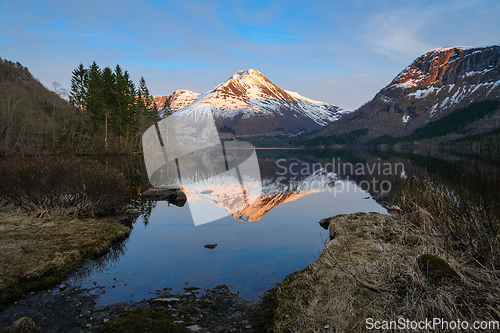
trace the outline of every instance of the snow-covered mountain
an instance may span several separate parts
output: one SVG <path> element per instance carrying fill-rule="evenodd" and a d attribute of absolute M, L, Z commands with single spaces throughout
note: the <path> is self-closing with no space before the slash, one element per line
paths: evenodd
<path fill-rule="evenodd" d="M 335 105 L 312 100 L 302 96 L 298 93 L 284 90 L 275 85 L 256 69 L 241 70 L 234 74 L 227 80 L 205 94 L 197 94 L 193 92 L 184 90 L 175 91 L 169 98 L 171 108 L 180 116 L 184 115 L 189 116 L 196 114 L 202 115 L 206 113 L 212 113 L 221 136 L 240 136 L 284 133 L 295 134 L 316 130 L 337 120 L 348 113 Z"/>
<path fill-rule="evenodd" d="M 415 129 L 449 114 L 458 108 L 463 108 L 474 102 L 478 102 L 488 99 L 500 99 L 500 45 L 479 48 L 461 47 L 438 48 L 427 52 L 418 58 L 401 72 L 385 87 L 377 93 L 373 99 L 352 113 L 321 131 L 321 135 L 329 135 L 343 133 L 357 129 L 366 128 L 371 129 L 367 137 L 375 137 L 386 134 L 397 136 L 411 134 Z"/>

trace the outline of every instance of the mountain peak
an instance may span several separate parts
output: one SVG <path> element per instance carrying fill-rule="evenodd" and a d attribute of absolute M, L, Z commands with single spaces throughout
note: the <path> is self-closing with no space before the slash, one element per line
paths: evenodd
<path fill-rule="evenodd" d="M 241 70 L 232 75 L 232 79 L 236 80 L 244 78 L 246 76 L 250 76 L 257 75 L 264 76 L 260 72 L 254 69 L 248 69 L 244 70 Z"/>
<path fill-rule="evenodd" d="M 212 106 L 216 106 L 232 110 L 247 108 L 249 101 L 263 99 L 276 99 L 294 101 L 293 97 L 270 81 L 266 76 L 254 69 L 241 70 L 235 73 L 228 79 L 206 94 L 199 101 L 204 103 L 205 99 L 210 98 Z M 230 101 L 229 105 L 226 101 Z"/>
<path fill-rule="evenodd" d="M 430 50 L 424 54 L 428 54 L 438 52 L 444 52 L 452 50 L 466 50 L 471 48 L 473 47 L 465 46 L 453 46 L 449 47 L 440 47 Z"/>
<path fill-rule="evenodd" d="M 433 87 L 438 88 L 445 85 L 454 83 L 458 75 L 463 79 L 469 78 L 481 72 L 484 73 L 491 71 L 497 67 L 499 46 L 491 46 L 482 48 L 460 47 L 444 47 L 431 50 L 427 52 L 418 58 L 398 75 L 385 89 L 400 88 L 426 88 Z"/>

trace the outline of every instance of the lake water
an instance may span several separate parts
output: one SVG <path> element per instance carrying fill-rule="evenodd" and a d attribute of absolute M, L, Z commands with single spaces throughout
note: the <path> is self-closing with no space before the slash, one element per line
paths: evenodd
<path fill-rule="evenodd" d="M 106 257 L 90 262 L 68 279 L 66 283 L 105 291 L 99 299 L 99 305 L 105 305 L 122 301 L 135 301 L 152 297 L 151 293 L 162 288 L 172 288 L 172 292 L 183 292 L 183 287 L 196 286 L 206 289 L 221 284 L 231 285 L 231 291 L 238 292 L 246 299 L 256 300 L 266 290 L 283 280 L 288 274 L 301 269 L 315 261 L 328 239 L 328 231 L 320 227 L 319 220 L 333 215 L 352 213 L 361 211 L 387 213 L 382 203 L 391 188 L 407 176 L 408 171 L 402 169 L 401 161 L 370 154 L 330 150 L 279 150 L 265 149 L 256 151 L 260 171 L 263 194 L 246 207 L 217 220 L 195 226 L 189 204 L 180 207 L 164 202 L 145 202 L 136 198 L 131 201 L 144 213 L 134 223 L 129 239 L 116 246 Z M 141 159 L 130 162 L 118 162 L 131 181 L 131 194 L 147 190 L 147 174 Z M 210 243 L 218 244 L 216 248 L 208 249 L 203 246 Z"/>

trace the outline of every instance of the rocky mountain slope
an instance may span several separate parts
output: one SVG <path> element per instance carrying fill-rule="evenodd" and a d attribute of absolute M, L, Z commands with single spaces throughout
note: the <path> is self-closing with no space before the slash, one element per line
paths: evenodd
<path fill-rule="evenodd" d="M 496 100 L 500 99 L 500 45 L 480 48 L 453 47 L 434 49 L 424 54 L 418 58 L 398 75 L 370 101 L 345 117 L 319 131 L 318 135 L 328 136 L 336 134 L 346 133 L 356 129 L 368 128 L 370 132 L 362 139 L 366 140 L 386 134 L 394 136 L 401 136 L 410 134 L 416 129 L 445 116 L 460 108 L 466 107 L 472 103 L 491 99 Z"/>
<path fill-rule="evenodd" d="M 257 70 L 251 69 L 237 72 L 224 82 L 205 94 L 197 94 L 191 91 L 179 90 L 168 96 L 171 108 L 184 115 L 212 113 L 220 133 L 223 137 L 263 135 L 268 134 L 295 134 L 317 130 L 339 119 L 347 113 L 337 106 L 309 99 L 297 93 L 281 89 L 273 83 Z"/>
<path fill-rule="evenodd" d="M 154 96 L 155 102 L 159 111 L 163 110 L 166 101 L 168 100 L 170 104 L 170 108 L 173 110 L 177 110 L 182 108 L 192 103 L 200 94 L 189 90 L 175 90 L 171 95 Z"/>

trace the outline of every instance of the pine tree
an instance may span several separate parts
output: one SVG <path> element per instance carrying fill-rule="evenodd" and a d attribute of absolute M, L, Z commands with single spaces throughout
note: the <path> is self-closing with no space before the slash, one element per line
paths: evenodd
<path fill-rule="evenodd" d="M 72 73 L 71 83 L 70 98 L 70 102 L 74 105 L 81 109 L 86 109 L 87 95 L 88 95 L 87 86 L 87 71 L 81 63 Z"/>
<path fill-rule="evenodd" d="M 163 117 L 166 117 L 172 115 L 173 112 L 170 106 L 170 98 L 167 98 L 162 109 L 162 113 Z"/>
<path fill-rule="evenodd" d="M 142 114 L 153 122 L 157 122 L 159 119 L 156 103 L 155 102 L 146 85 L 145 79 L 141 76 L 139 83 L 138 91 L 142 98 L 143 103 L 139 110 Z"/>
<path fill-rule="evenodd" d="M 108 132 L 111 124 L 113 120 L 113 117 L 116 111 L 116 83 L 115 76 L 112 71 L 109 67 L 105 67 L 102 72 L 101 76 L 102 82 L 102 91 L 104 114 L 104 121 L 105 131 L 104 135 L 105 147 L 107 151 L 108 145 Z"/>
<path fill-rule="evenodd" d="M 104 106 L 102 73 L 100 68 L 95 61 L 91 65 L 87 71 L 88 75 L 87 76 L 87 101 L 86 105 L 92 121 L 95 126 L 102 123 L 104 119 Z"/>

